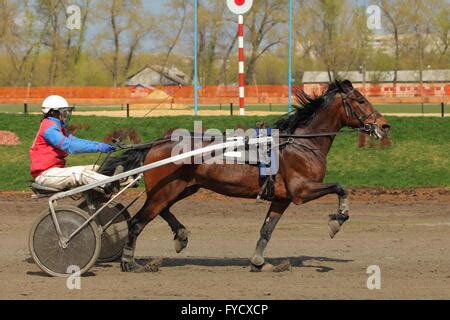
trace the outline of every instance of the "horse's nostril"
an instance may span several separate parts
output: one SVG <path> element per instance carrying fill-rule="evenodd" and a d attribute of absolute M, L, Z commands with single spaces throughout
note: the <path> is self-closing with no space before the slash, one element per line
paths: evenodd
<path fill-rule="evenodd" d="M 385 124 L 383 125 L 382 126 L 382 130 L 386 132 L 390 130 L 391 126 L 389 124 Z"/>

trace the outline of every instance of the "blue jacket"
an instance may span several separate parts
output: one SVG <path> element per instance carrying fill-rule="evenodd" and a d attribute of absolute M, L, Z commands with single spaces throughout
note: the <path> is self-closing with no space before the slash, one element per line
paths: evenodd
<path fill-rule="evenodd" d="M 56 124 L 48 127 L 44 132 L 44 137 L 45 141 L 54 147 L 60 149 L 65 152 L 70 154 L 85 153 L 94 153 L 99 151 L 98 148 L 100 144 L 99 142 L 92 141 L 78 138 L 72 135 L 63 135 L 61 128 L 65 129 L 64 128 L 64 124 L 58 119 L 53 117 L 49 117 L 49 119 Z"/>

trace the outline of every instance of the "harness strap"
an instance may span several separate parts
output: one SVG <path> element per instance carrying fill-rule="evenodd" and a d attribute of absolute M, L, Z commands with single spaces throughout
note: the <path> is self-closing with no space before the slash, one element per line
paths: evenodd
<path fill-rule="evenodd" d="M 120 149 L 122 150 L 127 149 L 145 149 L 153 147 L 155 145 L 169 142 L 172 140 L 169 138 L 165 139 L 158 139 L 150 142 L 139 144 L 123 144 L 119 141 L 117 140 L 113 140 L 113 145 L 114 145 Z"/>
<path fill-rule="evenodd" d="M 363 131 L 365 131 L 368 129 L 365 127 L 361 127 L 359 128 L 350 130 L 331 132 L 315 133 L 295 134 L 280 134 L 279 137 L 282 138 L 310 138 L 321 137 L 334 136 L 342 134 L 351 134 Z"/>

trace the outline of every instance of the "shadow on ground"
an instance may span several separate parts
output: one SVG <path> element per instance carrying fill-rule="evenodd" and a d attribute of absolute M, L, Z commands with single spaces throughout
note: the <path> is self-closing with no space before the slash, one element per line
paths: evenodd
<path fill-rule="evenodd" d="M 223 258 L 201 257 L 166 258 L 150 257 L 135 257 L 142 264 L 156 259 L 161 260 L 161 267 L 172 267 L 193 266 L 216 267 L 250 267 L 250 260 L 247 258 Z M 267 258 L 265 261 L 274 265 L 279 265 L 288 260 L 293 267 L 310 268 L 315 268 L 317 272 L 325 273 L 334 270 L 333 267 L 315 264 L 315 262 L 324 262 L 343 263 L 354 262 L 350 259 L 343 259 L 315 256 L 304 256 L 294 257 L 289 257 Z M 118 261 L 114 263 L 97 263 L 96 267 L 107 269 L 112 267 L 119 268 Z M 26 274 L 36 276 L 49 276 L 42 271 L 38 272 L 32 272 L 30 271 Z M 25 262 L 34 263 L 33 259 L 30 257 L 24 260 Z M 95 274 L 88 272 L 82 276 L 92 276 Z"/>
<path fill-rule="evenodd" d="M 250 260 L 247 258 L 222 258 L 200 257 L 185 257 L 183 258 L 162 258 L 161 267 L 172 267 L 189 266 L 222 267 L 236 266 L 239 267 L 250 267 Z M 332 267 L 319 265 L 309 264 L 311 262 L 325 262 L 346 263 L 351 262 L 354 260 L 324 257 L 310 256 L 302 256 L 298 257 L 287 257 L 267 258 L 266 261 L 274 265 L 279 265 L 288 260 L 293 267 L 299 267 L 316 268 L 316 272 L 328 272 L 334 270 Z M 155 257 L 137 257 L 137 259 L 148 260 L 158 259 Z"/>

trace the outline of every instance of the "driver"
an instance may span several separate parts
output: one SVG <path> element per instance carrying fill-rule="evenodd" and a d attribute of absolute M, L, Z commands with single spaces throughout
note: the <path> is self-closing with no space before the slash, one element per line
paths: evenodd
<path fill-rule="evenodd" d="M 57 95 L 53 95 L 46 98 L 42 104 L 42 111 L 44 115 L 35 139 L 30 149 L 30 167 L 31 175 L 38 184 L 48 187 L 61 190 L 65 190 L 92 183 L 103 180 L 110 177 L 97 173 L 93 165 L 87 166 L 81 166 L 65 167 L 65 158 L 68 154 L 87 153 L 97 153 L 95 152 L 108 153 L 114 151 L 114 147 L 108 144 L 81 139 L 67 134 L 66 127 L 70 119 L 73 109 L 68 103 L 66 99 Z M 103 187 L 106 193 L 117 192 L 117 183 L 112 183 Z"/>

